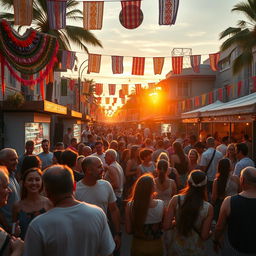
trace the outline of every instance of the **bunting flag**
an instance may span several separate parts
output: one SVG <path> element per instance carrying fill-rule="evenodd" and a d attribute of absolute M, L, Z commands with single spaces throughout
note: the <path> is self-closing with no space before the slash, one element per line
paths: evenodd
<path fill-rule="evenodd" d="M 50 29 L 55 30 L 64 29 L 66 26 L 66 15 L 67 1 L 63 0 L 61 1 L 47 0 L 47 6 L 48 20 Z"/>
<path fill-rule="evenodd" d="M 112 70 L 113 74 L 122 74 L 123 72 L 123 58 L 125 57 L 121 56 L 111 56 L 112 62 Z"/>
<path fill-rule="evenodd" d="M 101 59 L 101 55 L 97 54 L 89 54 L 88 61 L 88 73 L 92 72 L 97 73 L 101 72 L 100 71 Z"/>
<path fill-rule="evenodd" d="M 105 99 L 105 104 L 110 104 L 110 99 L 111 98 L 107 97 Z"/>
<path fill-rule="evenodd" d="M 202 55 L 192 55 L 190 56 L 190 60 L 191 66 L 192 68 L 195 73 L 200 73 L 201 56 Z"/>
<path fill-rule="evenodd" d="M 123 95 L 128 95 L 129 93 L 128 88 L 128 84 L 122 84 L 122 91 Z"/>
<path fill-rule="evenodd" d="M 242 86 L 242 81 L 239 81 L 237 85 L 237 95 L 240 96 L 241 96 Z"/>
<path fill-rule="evenodd" d="M 121 102 L 124 106 L 125 102 L 125 98 L 121 98 Z"/>
<path fill-rule="evenodd" d="M 182 110 L 185 111 L 186 109 L 186 101 L 182 101 Z"/>
<path fill-rule="evenodd" d="M 85 30 L 98 30 L 102 29 L 103 20 L 104 2 L 105 1 L 87 1 L 89 2 L 84 1 L 83 4 L 83 26 Z"/>
<path fill-rule="evenodd" d="M 208 93 L 208 103 L 211 104 L 213 103 L 213 92 L 212 91 Z"/>
<path fill-rule="evenodd" d="M 145 59 L 145 57 L 133 57 L 132 71 L 132 75 L 144 75 Z"/>
<path fill-rule="evenodd" d="M 64 70 L 68 69 L 72 70 L 74 66 L 75 61 L 76 53 L 71 51 L 62 50 L 61 53 L 61 57 L 60 55 L 61 61 L 61 66 L 60 68 Z"/>
<path fill-rule="evenodd" d="M 164 63 L 165 58 L 163 57 L 153 57 L 154 73 L 155 75 L 163 73 L 162 72 L 162 71 Z"/>
<path fill-rule="evenodd" d="M 102 98 L 101 97 L 97 97 L 97 103 L 100 104 L 101 104 L 102 100 Z"/>
<path fill-rule="evenodd" d="M 72 92 L 74 89 L 75 83 L 75 79 L 70 79 L 69 82 L 69 87 Z"/>
<path fill-rule="evenodd" d="M 171 25 L 175 24 L 177 16 L 179 4 L 179 0 L 159 0 L 159 25 Z"/>
<path fill-rule="evenodd" d="M 200 105 L 200 100 L 199 96 L 195 96 L 194 101 L 194 105 L 197 107 L 201 106 Z"/>
<path fill-rule="evenodd" d="M 253 76 L 252 79 L 252 92 L 256 92 L 256 76 Z"/>
<path fill-rule="evenodd" d="M 234 84 L 232 88 L 232 93 L 233 97 L 235 97 L 237 92 L 237 84 Z"/>
<path fill-rule="evenodd" d="M 227 85 L 226 88 L 226 93 L 227 97 L 231 97 L 231 91 L 232 85 Z"/>
<path fill-rule="evenodd" d="M 218 88 L 218 99 L 221 101 L 223 101 L 223 88 Z"/>
<path fill-rule="evenodd" d="M 109 91 L 109 95 L 115 95 L 116 88 L 116 84 L 108 84 Z"/>
<path fill-rule="evenodd" d="M 206 94 L 204 94 L 201 96 L 202 102 L 203 107 L 206 103 Z"/>
<path fill-rule="evenodd" d="M 126 28 L 129 29 L 134 29 L 140 26 L 143 20 L 143 13 L 140 8 L 141 4 L 141 0 L 136 1 L 136 0 L 132 1 L 121 1 L 121 5 L 122 9 L 119 16 L 120 23 Z"/>
<path fill-rule="evenodd" d="M 136 95 L 139 95 L 141 91 L 141 84 L 135 84 L 135 91 Z"/>
<path fill-rule="evenodd" d="M 95 86 L 95 94 L 99 96 L 103 93 L 103 84 L 101 83 L 96 83 Z"/>
<path fill-rule="evenodd" d="M 124 97 L 125 99 L 125 95 L 122 88 L 121 90 L 120 88 L 119 93 L 119 98 L 123 99 Z"/>
<path fill-rule="evenodd" d="M 182 73 L 183 65 L 183 56 L 173 56 L 172 59 L 172 64 L 173 74 L 180 74 Z"/>
<path fill-rule="evenodd" d="M 148 83 L 148 87 L 149 89 L 153 89 L 155 87 L 155 83 Z"/>
<path fill-rule="evenodd" d="M 90 91 L 90 83 L 88 82 L 82 82 L 82 93 L 84 94 L 88 94 Z"/>
<path fill-rule="evenodd" d="M 13 0 L 14 16 L 14 25 L 30 26 L 32 22 L 33 14 L 33 0 Z"/>
<path fill-rule="evenodd" d="M 116 104 L 117 102 L 117 98 L 113 98 L 113 104 Z"/>
<path fill-rule="evenodd" d="M 220 57 L 220 53 L 217 53 L 213 54 L 209 54 L 210 64 L 211 68 L 213 71 L 217 71 L 219 69 L 218 64 Z"/>
<path fill-rule="evenodd" d="M 5 91 L 5 59 L 0 53 L 0 57 L 1 71 L 1 79 L 2 95 L 4 99 Z"/>
<path fill-rule="evenodd" d="M 46 99 L 45 98 L 44 84 L 44 80 L 41 80 L 40 83 L 40 91 L 42 100 Z M 40 74 L 41 77 L 43 72 L 42 70 L 39 72 Z"/>

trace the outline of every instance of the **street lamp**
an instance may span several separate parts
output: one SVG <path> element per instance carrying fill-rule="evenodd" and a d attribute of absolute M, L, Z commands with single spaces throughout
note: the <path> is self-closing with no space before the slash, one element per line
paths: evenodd
<path fill-rule="evenodd" d="M 78 70 L 78 81 L 79 97 L 79 113 L 81 110 L 81 78 L 83 71 L 81 73 L 81 69 L 84 63 L 88 61 L 88 59 L 84 60 L 86 61 L 83 61 Z M 89 66 L 87 64 L 87 66 L 85 68 Z"/>

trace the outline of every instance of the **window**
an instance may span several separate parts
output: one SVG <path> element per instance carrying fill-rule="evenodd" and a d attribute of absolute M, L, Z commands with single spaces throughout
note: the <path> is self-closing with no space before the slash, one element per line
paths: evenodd
<path fill-rule="evenodd" d="M 177 96 L 180 97 L 188 97 L 190 95 L 189 90 L 189 81 L 180 80 L 179 82 L 178 80 L 177 87 Z"/>
<path fill-rule="evenodd" d="M 61 79 L 61 96 L 67 96 L 67 79 Z"/>

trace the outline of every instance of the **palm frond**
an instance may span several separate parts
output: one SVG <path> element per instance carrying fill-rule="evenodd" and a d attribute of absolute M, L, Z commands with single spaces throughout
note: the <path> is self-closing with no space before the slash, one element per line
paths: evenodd
<path fill-rule="evenodd" d="M 256 2 L 253 0 L 247 0 L 247 2 L 241 2 L 235 5 L 233 9 L 232 8 L 232 12 L 239 12 L 246 16 L 250 21 L 255 22 L 256 20 Z"/>
<path fill-rule="evenodd" d="M 222 32 L 220 33 L 219 38 L 219 39 L 223 39 L 223 38 L 231 35 L 231 36 L 236 34 L 240 32 L 240 31 L 243 29 L 234 27 L 230 27 L 228 28 Z"/>

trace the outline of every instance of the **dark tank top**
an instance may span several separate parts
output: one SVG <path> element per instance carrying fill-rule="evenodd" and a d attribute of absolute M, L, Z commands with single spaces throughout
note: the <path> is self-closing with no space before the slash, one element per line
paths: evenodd
<path fill-rule="evenodd" d="M 256 255 L 256 248 L 255 244 L 256 234 L 256 198 L 247 198 L 240 195 L 236 195 L 231 197 L 230 206 L 230 214 L 228 218 L 228 235 L 229 241 L 233 248 L 239 252 Z"/>

